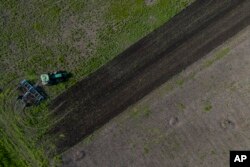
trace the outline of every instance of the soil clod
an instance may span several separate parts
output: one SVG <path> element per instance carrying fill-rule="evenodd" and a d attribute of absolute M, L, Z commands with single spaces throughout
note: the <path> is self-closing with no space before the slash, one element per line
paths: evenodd
<path fill-rule="evenodd" d="M 169 125 L 172 126 L 176 125 L 179 121 L 180 120 L 176 117 L 172 117 L 169 121 Z"/>
<path fill-rule="evenodd" d="M 221 127 L 224 129 L 233 129 L 235 127 L 235 123 L 232 121 L 228 119 L 226 119 L 221 122 Z"/>
<path fill-rule="evenodd" d="M 85 153 L 84 151 L 76 151 L 75 156 L 74 154 L 74 159 L 75 161 L 79 161 L 79 160 L 84 158 L 86 154 Z"/>

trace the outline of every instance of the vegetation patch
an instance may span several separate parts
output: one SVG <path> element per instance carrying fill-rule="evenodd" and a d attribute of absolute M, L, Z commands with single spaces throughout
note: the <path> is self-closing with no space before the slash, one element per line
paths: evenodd
<path fill-rule="evenodd" d="M 206 68 L 211 66 L 213 64 L 227 55 L 230 51 L 230 49 L 228 48 L 224 48 L 220 50 L 214 55 L 214 57 L 213 58 L 205 62 L 203 66 Z"/>
<path fill-rule="evenodd" d="M 131 111 L 130 117 L 134 118 L 149 117 L 151 113 L 151 109 L 150 111 L 149 107 L 145 106 L 146 107 L 136 108 Z"/>
<path fill-rule="evenodd" d="M 177 106 L 180 111 L 184 111 L 186 108 L 186 106 L 182 103 L 178 103 Z"/>
<path fill-rule="evenodd" d="M 84 143 L 88 145 L 91 144 L 95 137 L 95 136 L 96 135 L 92 134 L 90 135 L 86 138 L 84 139 Z"/>
<path fill-rule="evenodd" d="M 146 145 L 145 144 L 143 148 L 144 154 L 148 154 L 150 150 L 148 146 Z"/>
<path fill-rule="evenodd" d="M 206 112 L 210 112 L 212 110 L 212 106 L 211 102 L 206 102 L 206 103 L 203 109 L 205 113 Z"/>
<path fill-rule="evenodd" d="M 178 82 L 176 82 L 178 86 L 182 86 L 185 82 L 185 79 L 183 78 L 180 79 L 176 81 Z"/>

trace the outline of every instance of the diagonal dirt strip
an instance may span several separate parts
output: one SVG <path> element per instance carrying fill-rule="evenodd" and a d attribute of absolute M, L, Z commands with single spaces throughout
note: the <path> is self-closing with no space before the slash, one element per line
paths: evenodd
<path fill-rule="evenodd" d="M 246 0 L 210 0 L 208 1 L 198 0 L 170 21 L 141 40 L 116 57 L 115 59 L 104 66 L 88 77 L 84 79 L 56 98 L 51 104 L 50 109 L 54 111 L 54 117 L 58 117 L 67 112 L 69 114 L 48 131 L 45 138 L 52 138 L 52 141 L 55 146 L 58 153 L 62 152 L 79 142 L 86 136 L 118 114 L 129 106 L 137 101 L 154 89 L 191 64 L 205 55 L 214 48 L 219 45 L 245 27 L 250 24 L 250 2 Z"/>

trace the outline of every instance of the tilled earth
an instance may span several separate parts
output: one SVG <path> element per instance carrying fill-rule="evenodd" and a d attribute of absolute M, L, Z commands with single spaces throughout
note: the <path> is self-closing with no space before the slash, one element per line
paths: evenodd
<path fill-rule="evenodd" d="M 250 126 L 249 122 L 250 118 L 249 112 L 250 106 L 250 69 L 250 25 L 232 38 L 209 53 L 202 59 L 198 61 L 151 93 L 106 124 L 92 135 L 63 154 L 63 166 L 67 167 L 98 166 L 107 167 L 114 166 L 155 167 L 163 166 L 170 167 L 229 167 L 229 150 L 249 150 L 250 146 L 250 134 L 249 130 Z"/>
<path fill-rule="evenodd" d="M 50 107 L 54 114 L 60 121 L 48 132 L 46 137 L 54 144 L 58 153 L 66 150 L 79 142 L 88 135 L 125 109 L 139 100 L 147 94 L 190 65 L 205 55 L 244 28 L 250 23 L 250 2 L 246 0 L 214 0 L 206 1 L 198 0 L 185 10 L 170 21 L 141 40 L 122 53 L 109 63 L 85 79 L 79 82 L 54 100 Z M 177 148 L 182 144 L 186 147 L 187 152 L 182 154 L 178 159 L 170 159 L 175 156 L 173 151 L 170 155 L 168 143 L 164 145 L 155 145 L 161 149 L 171 162 L 167 163 L 167 160 L 158 162 L 157 159 L 144 160 L 145 155 L 140 154 L 139 159 L 129 153 L 126 155 L 117 153 L 117 151 L 126 147 L 126 141 L 123 139 L 117 143 L 112 143 L 99 140 L 99 145 L 103 143 L 102 147 L 94 147 L 88 151 L 98 154 L 85 163 L 94 166 L 119 166 L 131 164 L 135 164 L 151 166 L 160 163 L 167 164 L 172 167 L 174 163 L 182 159 L 184 155 L 188 155 L 188 150 L 192 149 L 194 145 L 204 142 L 204 147 L 199 149 L 204 149 L 209 146 L 205 139 L 210 136 L 206 132 L 208 123 L 205 119 L 201 119 L 198 124 L 187 124 L 179 131 L 174 131 L 170 138 L 175 143 L 172 149 Z M 195 95 L 207 90 L 201 86 L 197 85 L 200 90 L 185 89 L 187 99 L 195 101 Z M 126 136 L 130 138 L 130 142 L 137 141 L 132 138 L 137 137 L 130 132 L 134 128 L 131 123 L 122 136 L 118 133 L 118 139 Z M 230 127 L 235 127 L 235 123 L 231 120 L 225 120 L 222 124 L 225 128 Z M 147 119 L 141 119 L 141 126 L 146 129 L 155 128 L 150 126 L 150 122 L 144 123 Z M 210 102 L 205 100 L 205 111 L 214 110 Z M 140 136 L 150 143 L 150 140 L 154 140 L 154 134 L 150 137 L 144 136 L 146 134 L 141 132 Z M 111 157 L 114 153 L 108 155 L 107 150 L 112 148 L 116 150 L 117 159 Z M 172 118 L 169 125 L 173 126 L 178 124 L 180 118 Z M 143 148 L 146 154 L 150 153 L 151 146 Z M 145 115 L 150 115 L 151 109 L 146 107 Z M 200 134 L 201 136 L 192 141 L 193 134 Z M 194 154 L 188 159 L 194 162 L 197 157 Z M 160 122 L 163 117 L 155 117 L 153 121 Z M 184 132 L 187 139 L 177 137 Z M 191 135 L 186 134 L 187 129 L 192 129 Z M 122 157 L 130 160 L 126 162 L 120 161 Z M 107 138 L 112 137 L 111 132 L 107 132 Z M 107 159 L 101 158 L 99 154 L 106 155 Z M 217 92 L 212 86 L 208 89 Z M 173 113 L 170 108 L 167 112 L 169 114 Z M 173 98 L 168 103 L 171 107 Z M 185 109 L 182 103 L 178 106 Z M 154 133 L 161 133 L 156 129 Z M 198 109 L 193 108 L 190 112 L 194 111 Z M 182 85 L 182 80 L 177 84 Z M 134 154 L 140 153 L 135 150 Z M 219 76 L 221 71 L 217 71 Z M 193 145 L 188 145 L 191 141 Z M 192 114 L 184 115 L 187 117 Z M 221 53 L 225 54 L 227 50 Z M 207 73 L 204 77 L 208 77 Z M 213 80 L 209 82 L 215 83 Z M 96 148 L 96 152 L 92 149 Z"/>

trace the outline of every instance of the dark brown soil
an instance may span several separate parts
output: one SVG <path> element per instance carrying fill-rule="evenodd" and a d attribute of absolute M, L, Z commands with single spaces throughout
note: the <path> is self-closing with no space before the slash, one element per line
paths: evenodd
<path fill-rule="evenodd" d="M 47 132 L 46 138 L 52 139 L 52 143 L 56 146 L 57 153 L 61 153 L 77 143 L 96 129 L 101 126 L 128 107 L 181 71 L 191 64 L 205 55 L 214 48 L 219 45 L 245 27 L 250 24 L 250 1 L 244 0 L 198 0 L 170 21 L 136 43 L 118 56 L 113 60 L 88 77 L 82 80 L 54 100 L 49 108 L 54 112 L 54 117 L 59 119 L 66 114 L 58 123 Z"/>

